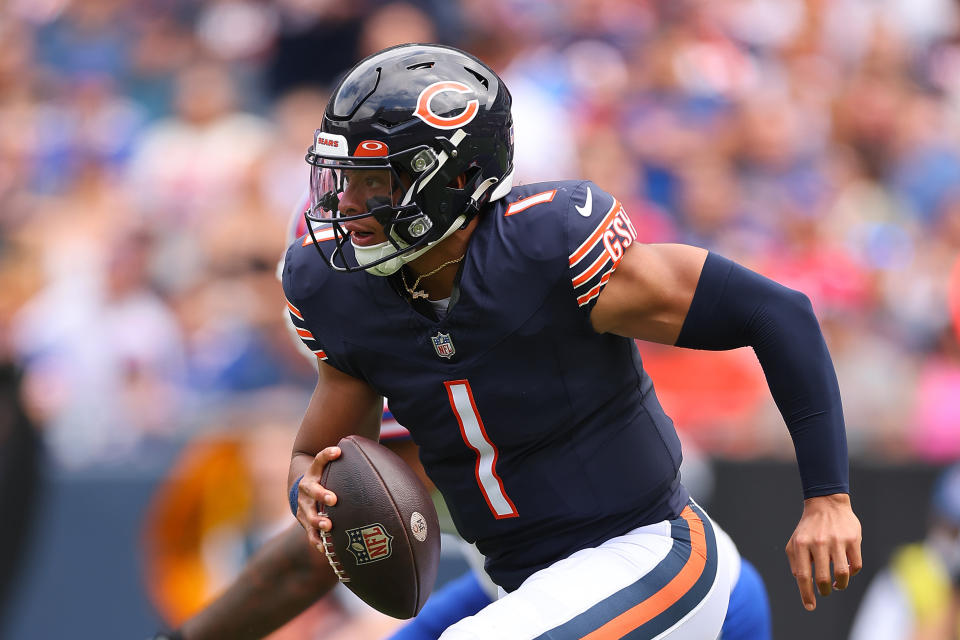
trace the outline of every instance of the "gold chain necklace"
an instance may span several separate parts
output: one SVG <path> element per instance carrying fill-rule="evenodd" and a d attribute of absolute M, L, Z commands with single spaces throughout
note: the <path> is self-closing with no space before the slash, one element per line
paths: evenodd
<path fill-rule="evenodd" d="M 465 253 L 459 257 L 446 262 L 425 274 L 418 276 L 412 286 L 408 285 L 405 276 L 404 269 L 400 273 L 402 282 L 408 293 L 412 299 L 422 298 L 426 299 L 430 296 L 425 292 L 416 288 L 423 279 L 434 275 L 448 266 L 458 263 L 464 259 Z"/>

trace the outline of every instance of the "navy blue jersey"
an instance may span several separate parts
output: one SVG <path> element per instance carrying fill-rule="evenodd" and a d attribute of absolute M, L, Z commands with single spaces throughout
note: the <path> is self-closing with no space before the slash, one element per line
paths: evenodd
<path fill-rule="evenodd" d="M 426 471 L 445 497 L 459 532 L 486 556 L 488 574 L 508 591 L 514 589 L 531 573 L 582 548 L 593 546 L 634 527 L 678 516 L 689 496 L 679 481 L 680 446 L 671 420 L 664 414 L 632 339 L 594 332 L 588 315 L 603 287 L 636 234 L 620 203 L 591 182 L 560 181 L 519 186 L 483 211 L 468 246 L 448 313 L 438 320 L 427 305 L 415 308 L 390 278 L 332 272 L 322 260 L 307 237 L 290 245 L 284 265 L 283 282 L 292 317 L 305 344 L 327 363 L 366 382 L 387 399 L 396 418 L 411 431 Z M 332 234 L 318 233 L 318 242 L 327 242 Z"/>

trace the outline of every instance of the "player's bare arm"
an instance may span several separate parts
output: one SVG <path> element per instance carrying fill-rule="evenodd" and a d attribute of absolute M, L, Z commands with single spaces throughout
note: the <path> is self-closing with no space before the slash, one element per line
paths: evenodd
<path fill-rule="evenodd" d="M 340 449 L 334 445 L 347 435 L 358 434 L 376 440 L 379 434 L 380 417 L 382 413 L 382 398 L 364 382 L 321 362 L 318 381 L 295 440 L 288 478 L 288 488 L 292 490 L 297 482 L 297 518 L 306 531 L 309 540 L 315 547 L 322 544 L 318 529 L 329 531 L 332 526 L 328 518 L 320 515 L 316 506 L 318 501 L 328 505 L 336 504 L 336 495 L 319 484 L 325 464 L 340 456 Z"/>
<path fill-rule="evenodd" d="M 236 580 L 210 604 L 180 627 L 179 632 L 184 640 L 215 640 L 225 638 L 237 640 L 254 640 L 265 636 L 290 620 L 330 590 L 338 582 L 325 557 L 309 545 L 300 526 L 294 523 L 259 549 Z"/>
<path fill-rule="evenodd" d="M 785 550 L 804 605 L 810 611 L 816 607 L 814 584 L 821 595 L 828 595 L 833 588 L 844 589 L 861 568 L 861 528 L 841 480 L 845 478 L 846 450 L 835 375 L 807 297 L 715 257 L 704 274 L 708 253 L 701 248 L 672 244 L 647 245 L 630 245 L 590 316 L 595 330 L 661 343 L 704 349 L 722 349 L 753 346 L 763 366 L 772 393 L 794 437 L 805 493 L 803 515 Z M 687 319 L 692 309 L 699 317 Z M 820 433 L 799 434 L 803 430 Z"/>
<path fill-rule="evenodd" d="M 626 250 L 620 264 L 601 294 L 590 316 L 595 330 L 602 333 L 610 333 L 663 344 L 674 344 L 679 334 L 694 294 L 707 253 L 705 249 L 679 244 L 643 244 L 635 243 Z"/>

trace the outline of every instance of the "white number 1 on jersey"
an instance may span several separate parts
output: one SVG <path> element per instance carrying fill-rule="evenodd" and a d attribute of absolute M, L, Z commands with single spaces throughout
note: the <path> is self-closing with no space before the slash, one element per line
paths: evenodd
<path fill-rule="evenodd" d="M 469 381 L 465 380 L 444 381 L 452 408 L 460 426 L 461 435 L 466 443 L 476 454 L 475 475 L 479 486 L 490 509 L 497 519 L 516 517 L 519 515 L 515 506 L 505 492 L 502 481 L 496 471 L 496 465 L 498 453 L 495 445 L 490 441 L 476 407 Z"/>

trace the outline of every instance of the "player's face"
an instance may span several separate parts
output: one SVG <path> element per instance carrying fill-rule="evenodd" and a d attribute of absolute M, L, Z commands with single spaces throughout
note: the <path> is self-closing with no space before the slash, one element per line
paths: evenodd
<path fill-rule="evenodd" d="M 402 190 L 393 178 L 391 172 L 385 169 L 359 169 L 355 170 L 343 170 L 342 174 L 338 210 L 341 217 L 355 216 L 368 212 L 371 207 L 377 206 L 377 200 L 387 199 L 391 204 L 395 204 L 402 195 Z M 344 222 L 343 227 L 351 233 L 351 241 L 357 246 L 367 246 L 385 242 L 387 239 L 382 226 L 373 217 Z"/>

